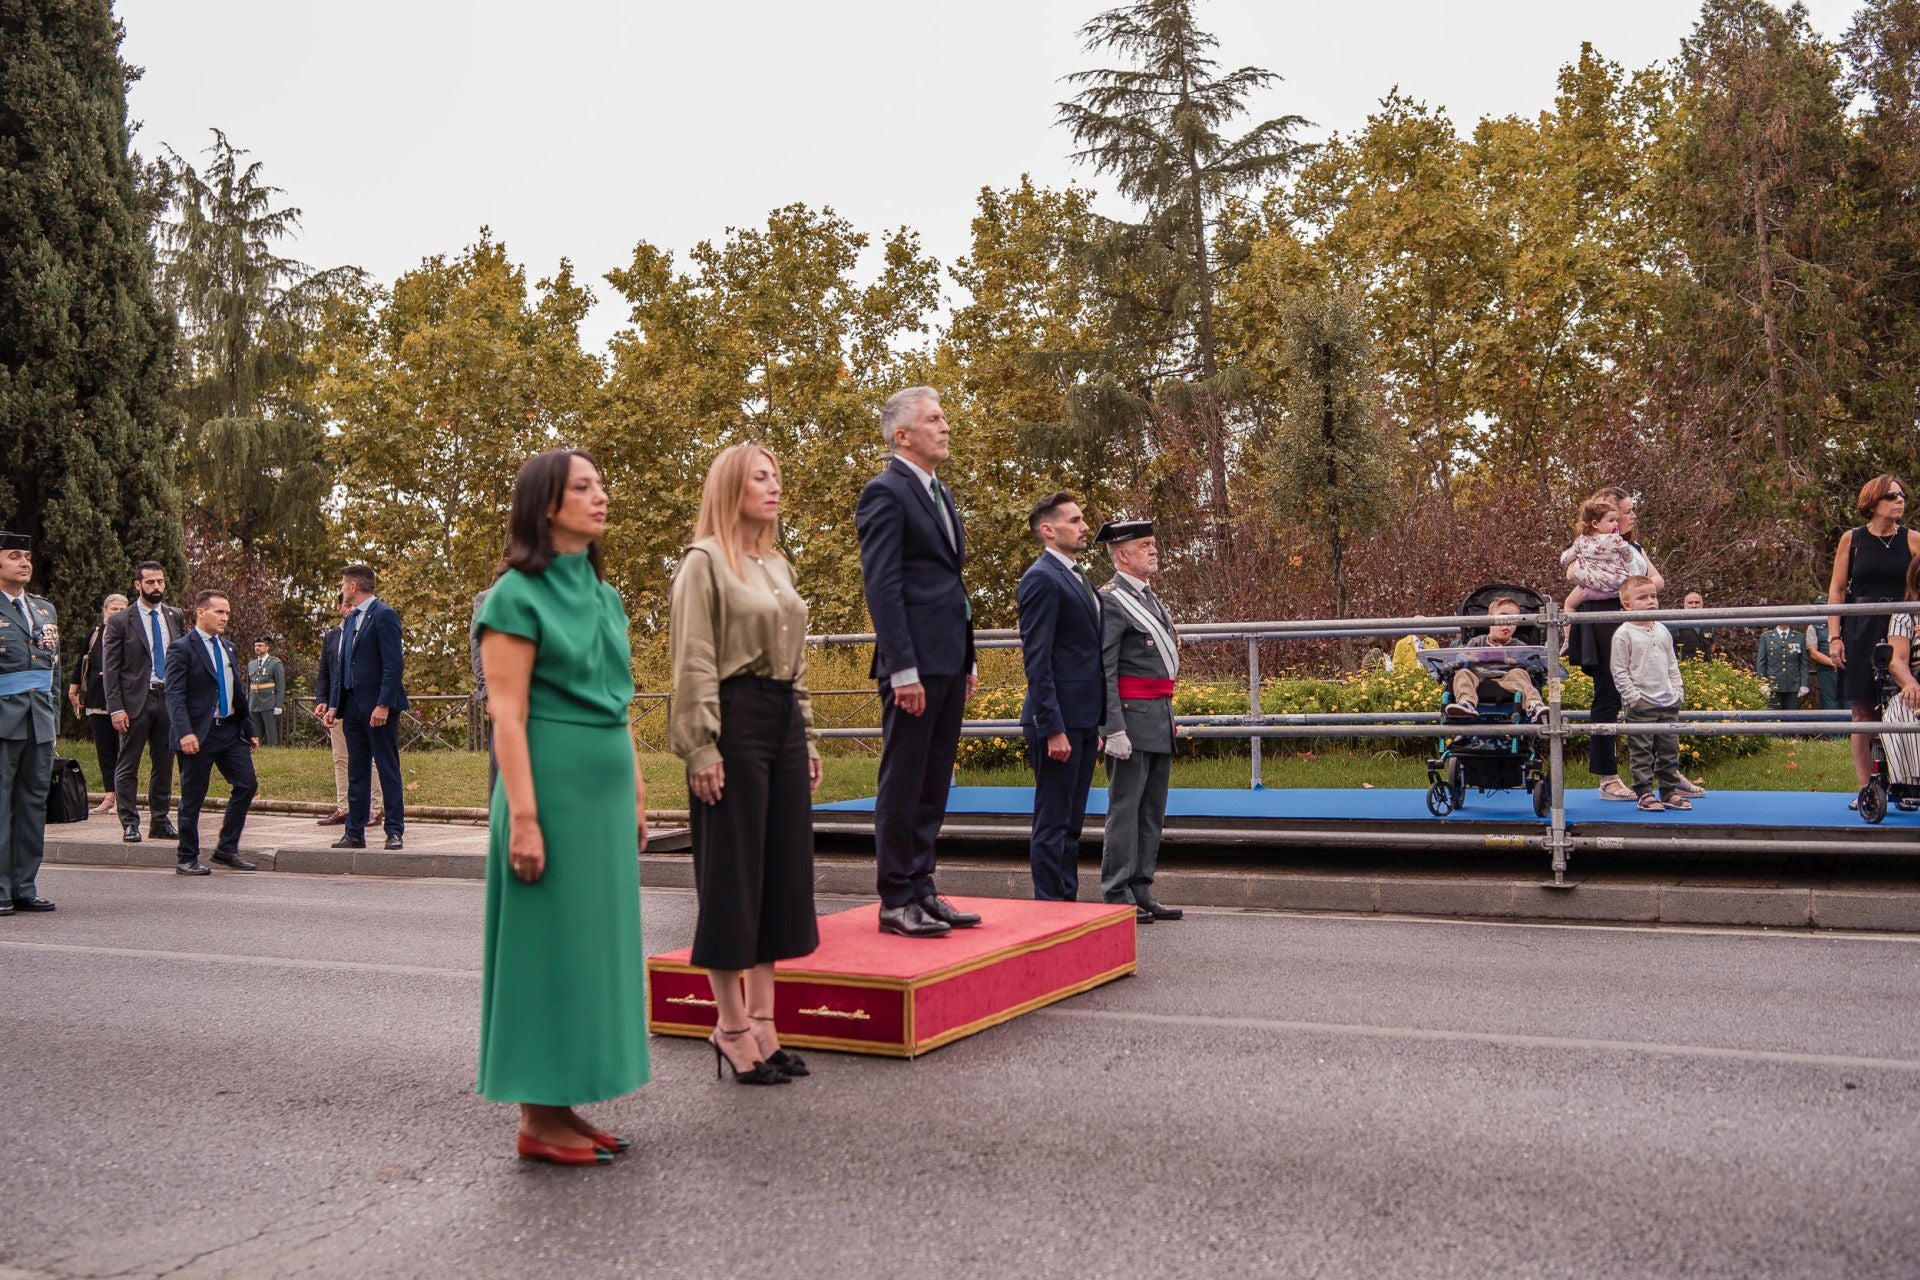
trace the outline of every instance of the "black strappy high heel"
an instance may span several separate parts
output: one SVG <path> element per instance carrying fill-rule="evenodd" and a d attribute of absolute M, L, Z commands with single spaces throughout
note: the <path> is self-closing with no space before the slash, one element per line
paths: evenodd
<path fill-rule="evenodd" d="M 735 1083 L 750 1085 L 769 1085 L 790 1083 L 792 1078 L 766 1060 L 756 1061 L 750 1071 L 742 1073 L 725 1054 L 720 1045 L 718 1036 L 742 1036 L 750 1033 L 752 1027 L 733 1030 L 716 1027 L 714 1033 L 708 1039 L 716 1054 L 716 1079 L 723 1078 L 722 1066 L 732 1071 Z"/>
<path fill-rule="evenodd" d="M 810 1072 L 803 1058 L 798 1054 L 783 1048 L 775 1050 L 765 1061 L 781 1073 L 794 1078 L 809 1076 Z M 775 1018 L 750 1015 L 750 1022 L 765 1022 L 771 1024 Z"/>

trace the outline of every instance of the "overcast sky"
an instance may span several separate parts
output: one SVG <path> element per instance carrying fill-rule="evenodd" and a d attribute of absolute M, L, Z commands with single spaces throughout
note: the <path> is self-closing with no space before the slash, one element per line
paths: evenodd
<path fill-rule="evenodd" d="M 125 58 L 146 70 L 130 97 L 143 153 L 167 144 L 193 158 L 216 125 L 266 164 L 266 174 L 306 216 L 296 255 L 316 266 L 358 264 L 386 282 L 432 253 L 457 253 L 486 224 L 537 279 L 566 255 L 602 300 L 583 336 L 597 347 L 626 319 L 601 277 L 645 239 L 677 253 L 793 201 L 831 206 L 868 233 L 907 224 L 944 264 L 964 253 L 977 190 L 1016 182 L 1023 171 L 1046 185 L 1099 179 L 1068 161 L 1069 138 L 1053 124 L 1065 73 L 1107 61 L 1084 53 L 1076 33 L 1102 0 L 973 0 L 966 5 L 839 0 L 667 4 L 605 0 L 342 0 L 302 5 L 235 0 L 121 0 Z M 1312 0 L 1212 0 L 1199 10 L 1226 66 L 1257 64 L 1285 77 L 1256 110 L 1311 119 L 1307 139 L 1354 130 L 1392 87 L 1446 109 L 1464 130 L 1483 115 L 1532 114 L 1551 104 L 1557 71 L 1586 41 L 1630 69 L 1673 57 L 1698 12 L 1691 0 Z M 1838 39 L 1859 0 L 1807 0 L 1817 30 Z"/>

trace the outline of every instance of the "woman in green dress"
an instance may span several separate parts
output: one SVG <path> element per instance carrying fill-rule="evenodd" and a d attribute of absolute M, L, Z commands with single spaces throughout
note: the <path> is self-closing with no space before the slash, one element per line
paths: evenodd
<path fill-rule="evenodd" d="M 625 1095 L 648 1080 L 637 858 L 645 842 L 645 793 L 629 728 L 632 683 L 626 614 L 618 595 L 602 578 L 599 539 L 606 523 L 607 497 L 593 460 L 579 451 L 551 450 L 528 460 L 515 479 L 505 562 L 474 623 L 480 639 L 499 774 L 491 799 L 478 1090 L 487 1099 L 520 1104 L 519 1156 L 573 1166 L 604 1163 L 631 1144 L 588 1123 L 572 1107 Z"/>

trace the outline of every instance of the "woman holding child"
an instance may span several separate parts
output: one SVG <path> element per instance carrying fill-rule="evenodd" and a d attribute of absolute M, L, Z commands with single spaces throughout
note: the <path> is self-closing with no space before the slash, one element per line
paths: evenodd
<path fill-rule="evenodd" d="M 1564 607 L 1572 613 L 1617 613 L 1621 607 L 1619 592 L 1627 577 L 1646 577 L 1655 593 L 1664 588 L 1665 582 L 1638 539 L 1634 496 L 1616 485 L 1598 491 L 1582 504 L 1576 540 L 1562 555 L 1568 579 L 1576 584 Z M 1569 657 L 1593 682 L 1594 692 L 1589 722 L 1595 724 L 1618 723 L 1622 700 L 1611 671 L 1612 645 L 1619 621 L 1611 620 L 1570 628 Z M 1640 796 L 1620 778 L 1618 767 L 1618 745 L 1613 735 L 1590 736 L 1588 770 L 1600 778 L 1599 797 L 1612 801 L 1637 802 Z M 1684 798 L 1702 796 L 1705 790 L 1683 775 L 1676 789 Z"/>

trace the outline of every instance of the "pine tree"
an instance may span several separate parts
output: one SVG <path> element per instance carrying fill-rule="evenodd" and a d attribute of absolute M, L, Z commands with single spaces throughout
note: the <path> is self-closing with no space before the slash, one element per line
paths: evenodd
<path fill-rule="evenodd" d="M 153 203 L 145 197 L 126 119 L 126 87 L 136 73 L 118 56 L 122 32 L 106 0 L 0 0 L 0 297 L 0 525 L 34 537 L 39 588 L 51 596 L 67 625 L 69 650 L 83 639 L 103 593 L 126 589 L 134 562 L 157 558 L 179 579 L 183 565 L 178 499 L 168 453 L 176 434 L 169 401 L 172 329 L 153 289 L 153 256 L 147 236 Z"/>
<path fill-rule="evenodd" d="M 1307 122 L 1295 115 L 1269 119 L 1234 138 L 1223 132 L 1245 113 L 1248 96 L 1280 80 L 1272 71 L 1247 66 L 1222 74 L 1212 54 L 1218 40 L 1195 24 L 1194 0 L 1142 0 L 1097 16 L 1081 30 L 1087 50 L 1116 52 L 1130 65 L 1076 72 L 1067 81 L 1084 87 L 1074 100 L 1059 105 L 1060 118 L 1081 148 L 1075 157 L 1114 177 L 1120 193 L 1140 206 L 1145 217 L 1137 223 L 1112 223 L 1094 252 L 1121 304 L 1115 318 L 1123 328 L 1134 328 L 1132 365 L 1153 364 L 1144 347 L 1166 356 L 1158 390 L 1206 429 L 1215 526 L 1224 533 L 1229 520 L 1227 417 L 1237 382 L 1220 364 L 1214 311 L 1221 280 L 1244 258 L 1244 247 L 1216 243 L 1216 220 L 1227 201 L 1289 172 L 1308 149 L 1292 137 Z M 1113 409 L 1111 398 L 1094 398 L 1088 407 Z"/>
<path fill-rule="evenodd" d="M 235 592 L 235 633 L 246 637 L 298 625 L 301 590 L 318 591 L 329 556 L 324 506 L 332 479 L 324 460 L 325 429 L 312 397 L 315 372 L 311 349 L 326 300 L 360 280 L 352 267 L 316 272 L 276 248 L 298 230 L 300 210 L 274 206 L 281 190 L 262 181 L 262 167 L 216 128 L 203 173 L 170 149 L 164 164 L 170 214 L 160 226 L 161 291 L 179 318 L 181 379 L 175 396 L 185 423 L 181 478 L 196 572 Z"/>

